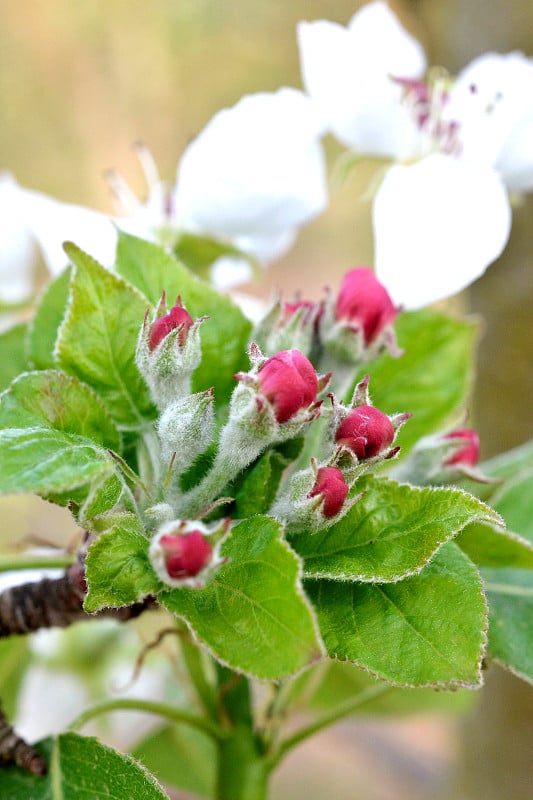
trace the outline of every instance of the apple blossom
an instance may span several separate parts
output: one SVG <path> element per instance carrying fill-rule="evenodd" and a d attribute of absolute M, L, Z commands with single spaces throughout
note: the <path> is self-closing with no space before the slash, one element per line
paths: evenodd
<path fill-rule="evenodd" d="M 445 465 L 456 465 L 475 466 L 479 459 L 480 442 L 478 433 L 471 429 L 459 429 L 450 432 L 443 437 L 456 442 L 457 448 L 444 462 Z"/>
<path fill-rule="evenodd" d="M 260 93 L 243 97 L 234 107 L 219 111 L 185 150 L 179 165 L 175 186 L 162 182 L 147 149 L 138 145 L 137 149 L 146 177 L 149 191 L 146 202 L 139 201 L 121 177 L 111 171 L 108 176 L 119 209 L 114 222 L 106 215 L 78 206 L 61 203 L 43 194 L 19 187 L 10 177 L 0 179 L 0 214 L 11 222 L 0 240 L 0 290 L 7 298 L 9 290 L 15 299 L 28 294 L 31 284 L 30 249 L 34 240 L 39 245 L 51 274 L 59 273 L 68 263 L 61 244 L 67 239 L 74 241 L 106 266 L 113 265 L 117 236 L 116 227 L 143 238 L 174 245 L 183 232 L 204 235 L 234 246 L 243 252 L 242 258 L 224 256 L 219 264 L 213 263 L 212 276 L 217 285 L 225 288 L 248 279 L 250 274 L 249 256 L 264 265 L 285 253 L 295 240 L 299 228 L 323 210 L 327 204 L 325 165 L 320 139 L 323 132 L 323 124 L 311 101 L 299 90 L 285 88 L 273 93 Z M 3 289 L 12 280 L 11 289 Z"/>
<path fill-rule="evenodd" d="M 307 408 L 316 401 L 318 381 L 314 368 L 308 359 L 298 350 L 294 349 L 278 353 L 267 360 L 259 370 L 258 377 L 260 393 L 267 399 L 272 406 L 278 423 L 285 423 L 299 411 Z"/>
<path fill-rule="evenodd" d="M 430 69 L 425 77 L 425 59 L 422 48 L 402 26 L 384 2 L 367 3 L 353 17 L 346 28 L 326 21 L 300 24 L 298 32 L 304 86 L 322 114 L 327 127 L 343 144 L 366 155 L 390 157 L 399 163 L 387 169 L 375 197 L 373 212 L 376 275 L 388 288 L 395 303 L 414 309 L 455 293 L 479 277 L 501 253 L 510 234 L 511 214 L 508 193 L 533 189 L 533 62 L 520 53 L 487 54 L 474 60 L 453 82 L 443 70 Z"/>
<path fill-rule="evenodd" d="M 336 443 L 348 448 L 361 460 L 374 457 L 392 444 L 395 436 L 395 430 L 389 417 L 377 408 L 369 405 L 361 405 L 351 410 L 336 429 L 335 436 Z"/>

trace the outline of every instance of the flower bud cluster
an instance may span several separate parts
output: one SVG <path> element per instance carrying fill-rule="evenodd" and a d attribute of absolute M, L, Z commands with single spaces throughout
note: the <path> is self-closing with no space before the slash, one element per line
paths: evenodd
<path fill-rule="evenodd" d="M 311 460 L 311 466 L 294 474 L 289 481 L 288 489 L 277 498 L 273 508 L 274 515 L 286 521 L 289 534 L 322 530 L 341 519 L 361 495 L 355 496 L 348 500 L 348 494 L 362 474 L 382 461 L 393 458 L 399 452 L 399 447 L 392 447 L 399 427 L 409 418 L 411 414 L 397 414 L 390 416 L 371 405 L 368 389 L 368 376 L 357 385 L 350 406 L 342 406 L 331 394 L 333 409 L 328 448 L 330 454 L 328 460 L 318 467 L 314 459 Z"/>
<path fill-rule="evenodd" d="M 385 347 L 394 356 L 401 355 L 396 343 L 393 325 L 399 310 L 394 304 L 386 289 L 377 279 L 370 268 L 360 267 L 346 272 L 336 298 L 330 292 L 324 301 L 316 303 L 299 299 L 285 304 L 279 298 L 263 320 L 259 322 L 254 331 L 254 339 L 269 355 L 287 347 L 296 347 L 307 356 L 324 354 L 323 360 L 326 364 L 328 356 L 337 366 L 344 364 L 353 366 L 374 359 Z"/>
<path fill-rule="evenodd" d="M 201 359 L 200 326 L 206 316 L 194 321 L 179 299 L 168 312 L 166 306 L 166 297 L 164 293 L 153 315 L 147 311 L 139 336 L 136 353 L 136 363 L 150 390 L 153 401 L 161 411 L 178 398 L 190 394 L 190 379 L 193 372 L 199 366 Z"/>

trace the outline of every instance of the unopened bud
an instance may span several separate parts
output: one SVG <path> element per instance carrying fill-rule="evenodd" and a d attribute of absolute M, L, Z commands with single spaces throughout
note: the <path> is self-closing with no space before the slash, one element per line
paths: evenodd
<path fill-rule="evenodd" d="M 364 267 L 349 270 L 343 279 L 336 302 L 328 301 L 321 325 L 321 336 L 327 350 L 339 361 L 353 363 L 363 362 L 373 358 L 385 347 L 395 356 L 400 354 L 395 339 L 393 324 L 398 312 L 385 288 L 377 279 L 371 269 Z"/>
<path fill-rule="evenodd" d="M 154 350 L 168 334 L 174 330 L 178 331 L 177 338 L 181 348 L 185 343 L 188 329 L 195 323 L 189 313 L 180 302 L 171 308 L 169 312 L 155 321 L 150 327 L 149 340 L 149 349 Z"/>
<path fill-rule="evenodd" d="M 216 548 L 209 540 L 211 534 L 204 524 L 197 521 L 185 521 L 175 520 L 162 526 L 153 538 L 149 550 L 149 556 L 155 572 L 164 583 L 176 587 L 200 588 L 204 586 L 213 569 L 221 563 L 216 554 Z"/>
<path fill-rule="evenodd" d="M 309 498 L 320 496 L 323 498 L 322 511 L 324 517 L 329 518 L 336 516 L 340 511 L 346 499 L 349 489 L 339 468 L 331 466 L 318 469 L 316 480 L 314 485 L 308 495 Z"/>
<path fill-rule="evenodd" d="M 367 459 L 376 456 L 391 445 L 395 436 L 395 430 L 389 417 L 377 408 L 369 405 L 362 405 L 351 410 L 336 429 L 335 440 L 337 444 L 348 448 L 356 455 L 359 460 Z"/>
<path fill-rule="evenodd" d="M 306 409 L 315 402 L 318 388 L 318 379 L 314 368 L 310 362 L 300 351 L 294 349 L 281 352 L 268 359 L 259 370 L 258 375 L 259 389 L 261 393 L 273 406 L 275 417 L 278 423 L 284 423 L 300 411 Z"/>
<path fill-rule="evenodd" d="M 256 325 L 253 335 L 253 340 L 257 342 L 267 354 L 271 354 L 288 349 L 297 349 L 306 356 L 310 355 L 316 340 L 318 332 L 318 323 L 323 311 L 323 304 L 299 299 L 291 302 L 282 302 L 278 300 L 264 318 Z"/>
<path fill-rule="evenodd" d="M 445 466 L 460 465 L 469 466 L 473 467 L 477 464 L 479 459 L 480 442 L 478 433 L 471 429 L 458 429 L 445 434 L 444 439 L 453 440 L 457 443 L 457 449 L 449 456 L 443 462 Z"/>

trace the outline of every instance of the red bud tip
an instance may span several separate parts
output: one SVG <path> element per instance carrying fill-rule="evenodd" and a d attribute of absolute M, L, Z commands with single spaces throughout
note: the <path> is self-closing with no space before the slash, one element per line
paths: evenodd
<path fill-rule="evenodd" d="M 336 433 L 336 443 L 350 448 L 360 460 L 372 457 L 376 455 L 385 448 L 390 446 L 394 439 L 395 434 L 393 426 L 388 416 L 375 407 L 367 405 L 362 405 L 352 409 L 338 427 Z"/>
<path fill-rule="evenodd" d="M 331 518 L 339 513 L 346 499 L 349 489 L 339 468 L 335 467 L 323 467 L 318 470 L 315 483 L 308 495 L 309 498 L 322 495 L 324 499 L 322 510 L 324 517 Z"/>
<path fill-rule="evenodd" d="M 458 440 L 464 439 L 465 445 L 461 447 L 459 441 L 457 442 L 458 446 L 458 450 L 443 463 L 447 466 L 456 465 L 475 466 L 479 459 L 480 442 L 479 437 L 476 431 L 469 429 L 463 429 L 450 432 L 444 436 L 445 439 Z"/>
<path fill-rule="evenodd" d="M 159 543 L 164 553 L 166 569 L 170 578 L 181 578 L 194 577 L 208 564 L 212 556 L 213 548 L 199 530 L 184 534 L 169 534 L 161 536 Z"/>
<path fill-rule="evenodd" d="M 365 343 L 369 346 L 379 335 L 385 327 L 394 321 L 397 311 L 386 289 L 377 279 L 371 269 L 364 267 L 349 270 L 345 275 L 338 294 L 335 310 L 336 320 L 345 320 L 355 328 L 362 329 Z"/>
<path fill-rule="evenodd" d="M 287 421 L 301 410 L 306 408 L 315 402 L 318 389 L 318 381 L 316 373 L 311 363 L 300 351 L 294 349 L 278 353 L 265 361 L 258 374 L 260 393 L 267 398 L 274 408 L 276 419 L 280 424 Z"/>
<path fill-rule="evenodd" d="M 181 305 L 176 305 L 171 308 L 169 312 L 155 321 L 151 326 L 149 340 L 149 349 L 154 350 L 169 333 L 178 328 L 182 328 L 178 336 L 180 345 L 184 344 L 186 337 L 187 331 L 194 323 L 192 318 L 186 309 Z"/>

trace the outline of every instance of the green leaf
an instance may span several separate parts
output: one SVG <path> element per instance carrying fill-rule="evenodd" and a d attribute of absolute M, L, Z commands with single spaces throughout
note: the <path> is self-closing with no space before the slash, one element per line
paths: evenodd
<path fill-rule="evenodd" d="M 119 236 L 116 268 L 119 273 L 143 292 L 152 304 L 156 305 L 165 290 L 170 303 L 179 295 L 193 318 L 209 315 L 209 319 L 204 322 L 201 329 L 202 353 L 202 362 L 193 375 L 193 393 L 214 387 L 217 401 L 224 401 L 228 399 L 235 385 L 232 375 L 240 370 L 248 368 L 246 349 L 251 326 L 238 307 L 227 297 L 219 293 L 211 286 L 195 277 L 171 255 L 156 245 L 121 232 Z"/>
<path fill-rule="evenodd" d="M 492 477 L 504 479 L 504 480 L 517 477 L 520 473 L 533 469 L 533 439 L 523 444 L 504 453 L 500 454 L 485 462 L 481 466 L 482 472 L 487 475 Z"/>
<path fill-rule="evenodd" d="M 99 482 L 110 476 L 114 469 L 114 465 L 109 456 L 82 437 L 42 427 L 35 427 L 26 429 L 9 429 L 0 431 L 0 448 L 2 455 L 0 462 L 0 489 L 1 493 L 20 492 L 29 492 L 41 495 L 46 498 L 51 494 L 64 494 L 63 502 L 58 498 L 53 501 L 63 504 L 72 496 L 72 490 L 83 488 L 81 495 L 76 493 L 76 499 L 84 497 L 93 481 Z"/>
<path fill-rule="evenodd" d="M 291 543 L 304 561 L 305 577 L 370 582 L 394 582 L 420 571 L 442 545 L 473 521 L 482 520 L 496 524 L 501 521 L 495 512 L 476 498 L 458 489 L 446 488 L 420 488 L 384 479 L 369 478 L 358 483 L 357 488 L 365 492 L 364 496 L 353 506 L 343 519 L 328 529 L 311 535 L 304 534 L 293 537 Z"/>
<path fill-rule="evenodd" d="M 8 638 L 0 640 L 0 688 L 1 706 L 8 718 L 12 718 L 16 712 L 18 692 L 25 675 L 26 669 L 30 661 L 29 642 L 27 637 L 12 636 Z"/>
<path fill-rule="evenodd" d="M 44 754 L 49 765 L 48 774 L 44 777 L 34 775 L 15 766 L 4 767 L 0 773 L 0 796 L 6 800 L 169 800 L 153 776 L 131 757 L 121 754 L 91 737 L 83 737 L 73 733 L 67 733 L 42 741 L 36 748 Z"/>
<path fill-rule="evenodd" d="M 0 391 L 4 390 L 10 384 L 13 379 L 28 368 L 28 361 L 26 353 L 27 323 L 20 323 L 6 330 L 0 334 Z"/>
<path fill-rule="evenodd" d="M 463 712 L 470 708 L 475 700 L 475 693 L 466 689 L 457 689 L 452 692 L 445 692 L 432 688 L 406 688 L 389 686 L 387 690 L 373 698 L 367 700 L 353 714 L 398 714 L 438 712 L 445 714 Z M 309 705 L 313 710 L 329 711 L 333 707 L 347 702 L 376 684 L 376 679 L 352 662 L 329 662 L 326 674 L 322 676 L 318 689 L 312 696 Z M 313 670 L 305 672 L 298 680 L 313 682 Z M 317 670 L 322 670 L 323 665 L 318 665 Z M 305 697 L 305 686 L 303 692 Z"/>
<path fill-rule="evenodd" d="M 527 681 L 533 684 L 533 571 L 518 569 L 483 569 L 482 573 L 485 583 L 490 611 L 489 640 L 489 652 L 499 663 Z"/>
<path fill-rule="evenodd" d="M 119 427 L 130 430 L 142 427 L 147 419 L 154 419 L 155 411 L 150 400 L 148 390 L 136 366 L 134 357 L 139 333 L 148 303 L 135 288 L 107 270 L 71 243 L 64 247 L 74 265 L 71 283 L 68 311 L 60 330 L 56 348 L 58 364 L 67 372 L 76 376 L 93 388 L 105 403 Z"/>
<path fill-rule="evenodd" d="M 281 478 L 283 471 L 289 462 L 277 449 L 269 449 L 260 457 L 254 465 L 244 472 L 243 476 L 236 486 L 228 490 L 229 496 L 235 496 L 235 518 L 241 518 L 248 517 L 258 513 L 266 513 L 274 500 Z"/>
<path fill-rule="evenodd" d="M 487 611 L 479 574 L 474 566 L 454 543 L 446 543 L 420 574 L 394 584 L 363 584 L 334 581 L 306 581 L 306 589 L 317 611 L 319 624 L 330 658 L 351 661 L 378 677 L 397 685 L 412 686 L 479 686 L 481 682 L 481 662 L 484 654 L 487 622 Z"/>
<path fill-rule="evenodd" d="M 58 431 L 79 436 L 105 448 L 119 450 L 121 445 L 119 432 L 104 405 L 91 389 L 76 379 L 58 370 L 41 371 L 25 373 L 15 380 L 9 389 L 0 396 L 0 428 L 45 427 Z"/>
<path fill-rule="evenodd" d="M 504 518 L 509 529 L 519 534 L 533 544 L 533 468 L 522 471 L 512 479 L 508 480 L 491 498 L 491 503 Z"/>
<path fill-rule="evenodd" d="M 34 368 L 41 369 L 47 369 L 56 366 L 54 355 L 56 341 L 59 329 L 64 318 L 67 306 L 71 273 L 70 266 L 52 281 L 48 285 L 39 299 L 35 315 L 29 326 L 29 334 L 28 343 L 30 360 Z"/>
<path fill-rule="evenodd" d="M 248 255 L 233 246 L 197 234 L 185 233 L 180 236 L 178 241 L 174 248 L 175 255 L 191 271 L 206 281 L 210 280 L 210 268 L 218 258 L 227 256 L 246 261 L 255 270 L 259 269 L 257 263 Z"/>
<path fill-rule="evenodd" d="M 204 589 L 179 589 L 161 593 L 159 599 L 171 611 L 184 618 L 194 633 L 218 659 L 232 668 L 261 678 L 276 680 L 296 672 L 321 655 L 314 619 L 301 588 L 299 559 L 280 537 L 280 523 L 266 516 L 256 516 L 241 523 L 233 529 L 221 547 L 221 556 L 227 560 Z"/>
<path fill-rule="evenodd" d="M 163 783 L 211 800 L 215 795 L 217 755 L 216 746 L 211 738 L 200 731 L 183 725 L 166 726 L 151 734 L 136 746 L 132 755 L 137 758 Z"/>
<path fill-rule="evenodd" d="M 477 566 L 500 567 L 533 568 L 533 544 L 514 533 L 490 526 L 478 523 L 467 526 L 457 537 L 456 542 Z"/>
<path fill-rule="evenodd" d="M 93 530 L 104 531 L 89 548 L 86 560 L 86 576 L 88 591 L 84 605 L 85 610 L 92 613 L 106 607 L 119 607 L 132 604 L 141 600 L 149 594 L 155 594 L 162 586 L 154 572 L 148 557 L 149 542 L 138 517 L 129 513 L 108 515 L 93 521 Z"/>
<path fill-rule="evenodd" d="M 373 404 L 386 413 L 411 412 L 413 416 L 398 434 L 398 442 L 402 448 L 402 455 L 406 454 L 421 437 L 441 429 L 463 409 L 467 401 L 472 385 L 474 351 L 478 333 L 478 326 L 474 321 L 456 320 L 430 310 L 402 313 L 396 323 L 398 342 L 405 353 L 399 358 L 393 358 L 386 352 L 364 371 L 370 371 L 370 390 Z"/>

